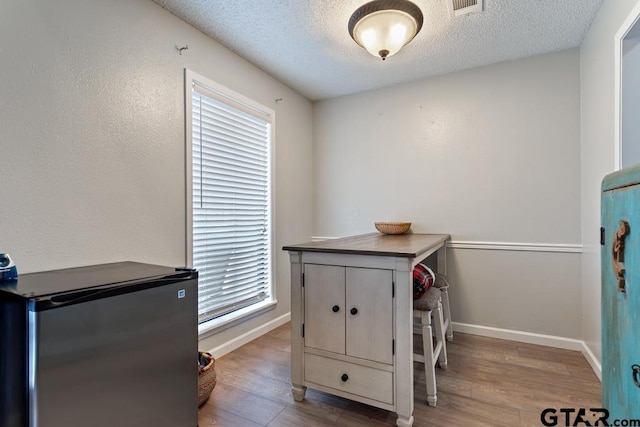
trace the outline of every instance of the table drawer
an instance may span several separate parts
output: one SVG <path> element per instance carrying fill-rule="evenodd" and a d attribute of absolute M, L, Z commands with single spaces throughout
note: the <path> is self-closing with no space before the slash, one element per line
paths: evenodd
<path fill-rule="evenodd" d="M 381 370 L 307 353 L 305 357 L 305 380 L 316 384 L 393 405 L 393 372 Z"/>

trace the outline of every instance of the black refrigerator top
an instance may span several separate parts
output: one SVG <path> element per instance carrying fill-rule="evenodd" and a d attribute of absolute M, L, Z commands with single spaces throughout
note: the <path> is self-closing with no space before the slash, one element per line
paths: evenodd
<path fill-rule="evenodd" d="M 0 296 L 10 297 L 29 300 L 42 300 L 59 298 L 59 302 L 70 301 L 79 296 L 85 297 L 93 293 L 102 293 L 106 290 L 118 289 L 122 292 L 128 292 L 134 290 L 129 288 L 134 288 L 146 283 L 160 282 L 166 280 L 182 280 L 197 277 L 195 270 L 184 268 L 177 268 L 133 262 L 120 262 L 24 274 L 19 275 L 16 280 L 0 281 Z"/>

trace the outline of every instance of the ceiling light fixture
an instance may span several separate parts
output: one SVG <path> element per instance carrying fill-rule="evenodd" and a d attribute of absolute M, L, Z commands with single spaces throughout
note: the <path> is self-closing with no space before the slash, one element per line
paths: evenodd
<path fill-rule="evenodd" d="M 406 0 L 374 0 L 359 7 L 351 16 L 348 26 L 349 32 L 354 41 L 373 55 L 378 56 L 383 60 L 396 53 L 405 45 L 412 40 L 421 29 L 423 22 L 423 16 L 419 7 L 410 1 Z"/>

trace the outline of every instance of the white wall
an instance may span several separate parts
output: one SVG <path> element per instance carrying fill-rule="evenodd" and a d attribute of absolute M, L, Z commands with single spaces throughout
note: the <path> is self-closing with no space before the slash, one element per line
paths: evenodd
<path fill-rule="evenodd" d="M 584 40 L 580 50 L 581 126 L 581 220 L 583 250 L 582 263 L 582 338 L 597 359 L 601 361 L 600 258 L 599 234 L 600 222 L 600 184 L 603 177 L 614 170 L 615 145 L 614 136 L 614 36 L 633 7 L 639 1 L 633 0 L 604 1 Z"/>
<path fill-rule="evenodd" d="M 548 248 L 556 244 L 566 247 L 580 244 L 580 98 L 578 49 L 574 49 L 474 69 L 427 80 L 315 103 L 313 115 L 314 156 L 315 234 L 319 236 L 340 236 L 374 231 L 374 220 L 404 220 L 413 222 L 414 232 L 451 233 L 453 241 L 536 243 Z M 448 270 L 452 280 L 453 321 L 580 339 L 580 254 L 494 250 L 484 245 L 485 249 L 450 249 Z"/>
<path fill-rule="evenodd" d="M 11 253 L 21 273 L 127 260 L 168 265 L 185 265 L 185 199 L 184 68 L 190 69 L 276 110 L 276 269 L 278 308 L 237 327 L 225 331 L 200 344 L 205 350 L 290 312 L 288 256 L 279 249 L 285 244 L 308 240 L 312 231 L 311 164 L 311 102 L 148 0 L 33 0 L 5 0 L 0 3 L 0 106 L 0 250 Z M 179 56 L 176 46 L 190 47 Z"/>

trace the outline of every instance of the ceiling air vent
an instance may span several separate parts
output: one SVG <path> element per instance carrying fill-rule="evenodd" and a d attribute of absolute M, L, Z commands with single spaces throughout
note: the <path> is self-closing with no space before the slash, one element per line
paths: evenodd
<path fill-rule="evenodd" d="M 457 17 L 468 14 L 472 13 L 481 12 L 483 9 L 483 0 L 446 0 L 448 4 L 450 12 L 453 17 Z"/>

